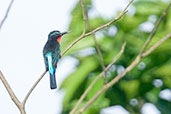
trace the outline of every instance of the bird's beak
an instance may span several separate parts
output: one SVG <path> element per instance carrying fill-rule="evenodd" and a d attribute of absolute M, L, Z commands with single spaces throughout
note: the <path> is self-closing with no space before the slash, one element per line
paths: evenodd
<path fill-rule="evenodd" d="M 69 31 L 61 33 L 61 37 L 62 36 L 65 34 L 67 34 L 71 32 L 72 31 Z"/>

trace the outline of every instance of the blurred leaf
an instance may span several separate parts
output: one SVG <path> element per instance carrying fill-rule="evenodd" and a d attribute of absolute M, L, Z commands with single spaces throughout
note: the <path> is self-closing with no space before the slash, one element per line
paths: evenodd
<path fill-rule="evenodd" d="M 131 81 L 121 81 L 120 84 L 121 89 L 123 89 L 127 94 L 127 98 L 129 99 L 133 98 L 138 94 L 139 86 L 139 81 L 137 80 L 133 80 Z"/>
<path fill-rule="evenodd" d="M 102 88 L 103 84 L 103 80 L 101 77 L 101 79 L 96 82 L 96 83 L 89 92 L 86 98 L 88 100 L 89 100 Z M 90 78 L 92 79 L 88 81 L 87 87 L 90 85 L 95 78 L 96 77 L 92 78 Z"/>
<path fill-rule="evenodd" d="M 120 105 L 129 111 L 129 113 L 134 114 L 141 113 L 141 109 L 144 103 L 149 102 L 154 103 L 161 112 L 161 113 L 166 114 L 169 112 L 169 108 L 170 104 L 166 101 L 160 99 L 159 96 L 161 90 L 171 87 L 171 38 L 166 41 L 156 49 L 147 57 L 143 59 L 141 63 L 130 72 L 123 78 L 99 97 L 83 114 L 99 114 L 101 109 L 105 107 L 116 105 Z M 132 15 L 128 14 L 124 15 L 120 20 L 110 26 L 98 31 L 95 35 L 101 51 L 105 66 L 107 66 L 120 50 L 123 42 L 127 41 L 127 44 L 124 52 L 117 62 L 113 66 L 114 68 L 109 69 L 107 77 L 108 82 L 112 80 L 119 73 L 121 69 L 120 67 L 127 68 L 135 58 L 140 51 L 143 45 L 149 36 L 150 32 L 140 29 L 140 25 L 144 23 L 149 22 L 154 25 L 164 10 L 168 6 L 169 2 L 164 2 L 161 0 L 138 0 L 132 4 L 136 10 L 135 14 Z M 102 70 L 97 52 L 93 53 L 87 57 L 86 53 L 85 56 L 75 56 L 81 49 L 91 48 L 95 49 L 95 44 L 92 38 L 92 36 L 88 36 L 80 41 L 70 49 L 67 53 L 73 56 L 81 62 L 77 67 L 77 70 L 68 76 L 64 81 L 61 87 L 65 89 L 66 92 L 63 103 L 63 113 L 68 114 L 69 112 L 74 106 L 80 97 L 90 84 L 95 78 Z M 77 38 L 82 34 L 83 26 L 83 19 L 81 6 L 79 1 L 72 12 L 72 18 L 69 26 L 69 30 L 72 30 L 72 33 L 65 36 L 65 37 L 62 41 L 62 51 Z M 171 31 L 171 9 L 166 16 L 161 23 L 148 47 L 145 49 L 147 50 L 167 34 Z M 81 104 L 80 107 L 84 106 L 103 86 L 103 77 L 93 87 Z M 89 20 L 93 29 L 107 23 L 113 19 L 106 19 L 105 20 L 103 16 L 99 16 Z M 86 7 L 89 13 L 91 9 L 96 8 L 92 4 L 91 0 L 86 0 Z M 155 79 L 160 79 L 162 83 L 162 87 L 155 87 L 153 84 Z M 138 103 L 134 106 L 130 103 L 132 99 L 136 99 Z M 88 28 L 85 32 L 89 32 Z M 152 17 L 153 21 L 149 19 Z M 113 27 L 115 29 L 110 29 Z"/>
<path fill-rule="evenodd" d="M 134 4 L 136 7 L 136 11 L 137 9 L 136 13 L 137 15 L 146 16 L 150 15 L 155 14 L 157 15 L 161 13 L 161 11 L 162 11 L 166 8 L 166 4 L 162 2 L 158 1 L 154 1 L 150 0 L 149 1 L 145 0 L 140 0 L 142 1 L 135 2 Z"/>
<path fill-rule="evenodd" d="M 89 73 L 90 72 L 94 69 L 96 68 L 96 64 L 97 64 L 95 60 L 92 58 L 87 58 L 83 61 L 82 61 L 77 70 L 64 80 L 64 81 L 61 86 L 61 88 L 65 88 L 66 92 L 66 94 L 64 98 L 64 106 L 70 105 L 69 104 L 69 103 L 71 99 L 74 96 L 72 96 L 76 91 L 79 87 L 81 83 L 85 80 L 86 77 Z"/>
<path fill-rule="evenodd" d="M 162 66 L 156 70 L 155 74 L 161 77 L 166 85 L 167 87 L 171 87 L 171 58 L 170 61 L 166 64 Z"/>

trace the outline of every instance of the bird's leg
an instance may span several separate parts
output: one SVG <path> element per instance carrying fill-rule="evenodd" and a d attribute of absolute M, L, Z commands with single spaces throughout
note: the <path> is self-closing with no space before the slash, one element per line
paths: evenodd
<path fill-rule="evenodd" d="M 46 71 L 48 71 L 48 67 L 47 66 L 45 67 Z"/>
<path fill-rule="evenodd" d="M 54 64 L 54 67 L 57 68 L 57 64 L 58 63 Z"/>

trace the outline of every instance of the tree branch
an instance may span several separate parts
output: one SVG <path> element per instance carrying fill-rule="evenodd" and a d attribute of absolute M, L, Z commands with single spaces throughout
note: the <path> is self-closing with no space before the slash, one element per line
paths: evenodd
<path fill-rule="evenodd" d="M 115 56 L 111 62 L 105 69 L 105 70 L 96 77 L 86 90 L 82 95 L 77 103 L 73 109 L 69 114 L 75 114 L 76 111 L 86 96 L 91 89 L 94 85 L 105 73 L 120 57 L 124 51 L 126 44 L 125 42 L 122 46 L 122 47 L 119 53 Z"/>
<path fill-rule="evenodd" d="M 18 99 L 11 88 L 4 76 L 0 70 L 0 78 L 6 89 L 10 96 L 12 100 L 16 105 L 20 111 L 21 113 L 22 114 L 26 114 L 25 111 L 25 110 L 22 104 Z"/>
<path fill-rule="evenodd" d="M 80 0 L 81 5 L 82 9 L 82 11 L 84 23 L 83 34 L 82 32 L 83 36 L 86 32 L 86 29 L 87 25 L 86 27 L 87 23 L 87 17 L 86 13 L 87 15 L 85 6 L 84 1 L 85 0 Z"/>
<path fill-rule="evenodd" d="M 92 31 L 92 28 L 90 23 L 89 20 L 87 13 L 87 11 L 85 5 L 84 0 L 80 0 L 82 8 L 83 17 L 84 23 L 84 27 L 83 34 L 87 33 L 86 32 L 86 25 L 88 25 L 88 29 L 91 31 Z M 105 71 L 105 67 L 103 59 L 102 54 L 100 50 L 100 48 L 98 44 L 94 33 L 92 35 L 95 45 L 96 49 L 100 62 L 101 66 L 103 71 Z M 105 72 L 103 76 L 104 78 L 104 84 L 106 84 L 106 74 Z"/>
<path fill-rule="evenodd" d="M 14 93 L 7 81 L 3 75 L 1 71 L 0 72 L 0 78 L 3 83 L 11 98 L 16 105 L 19 106 L 20 102 Z"/>
<path fill-rule="evenodd" d="M 168 12 L 170 7 L 171 7 L 171 2 L 168 7 L 166 9 L 162 14 L 159 19 L 156 23 L 155 26 L 147 39 L 141 51 L 141 56 L 142 54 L 145 50 L 148 45 L 151 41 L 157 30 L 157 29 L 162 21 L 164 17 L 165 17 Z"/>
<path fill-rule="evenodd" d="M 44 76 L 45 75 L 47 71 L 44 71 L 40 77 L 38 79 L 33 85 L 29 91 L 26 95 L 22 103 L 23 103 L 24 107 L 25 105 L 25 104 L 28 98 L 34 89 L 40 81 Z"/>
<path fill-rule="evenodd" d="M 134 0 L 130 0 L 130 1 L 123 11 L 121 12 L 119 16 L 115 18 L 111 21 L 107 23 L 106 24 L 96 28 L 96 29 L 93 30 L 85 34 L 83 34 L 75 40 L 63 51 L 61 55 L 63 55 L 71 48 L 80 40 L 90 35 L 91 35 L 96 32 L 106 27 L 119 20 L 119 18 L 120 20 L 122 16 L 126 13 L 128 8 L 130 5 Z"/>
<path fill-rule="evenodd" d="M 142 59 L 143 58 L 150 54 L 155 48 L 156 50 L 156 46 L 159 46 L 160 45 L 171 36 L 169 32 L 169 34 L 163 38 L 153 46 L 151 47 L 153 47 L 151 50 L 151 48 L 147 51 L 141 55 L 145 55 L 144 56 L 140 56 L 140 53 L 133 62 L 120 74 L 118 75 L 111 81 L 107 84 L 103 86 L 103 88 L 99 91 L 98 91 L 96 95 L 87 102 L 84 107 L 80 109 L 79 114 L 80 114 L 86 110 L 100 95 L 112 86 L 117 82 L 129 72 L 139 63 Z M 147 54 L 146 52 L 147 52 L 149 53 Z"/>
<path fill-rule="evenodd" d="M 84 33 L 86 32 L 83 32 L 83 34 L 69 45 L 63 52 L 62 55 L 63 55 L 74 45 L 80 40 L 87 36 L 92 35 L 99 30 L 104 28 L 110 25 L 118 20 L 126 13 L 128 8 L 130 5 L 134 0 L 131 0 L 125 8 L 118 17 L 115 18 L 111 21 L 106 24 L 96 28 L 96 29 L 93 30 L 85 34 Z M 70 114 L 74 114 L 76 111 L 78 107 L 81 103 L 89 91 L 91 89 L 98 79 L 100 79 L 101 76 L 105 75 L 105 71 L 107 70 L 103 70 L 103 72 L 98 76 L 96 78 L 92 83 L 87 89 L 81 97 L 77 103 L 74 108 L 70 113 Z M 83 0 L 81 0 L 83 15 L 84 20 L 84 24 L 85 26 L 85 22 L 86 24 L 88 17 L 87 19 L 85 7 Z M 101 60 L 100 60 L 103 65 L 104 65 L 103 59 L 101 53 L 101 52 L 102 51 L 98 50 L 98 54 Z M 95 40 L 95 42 L 97 45 L 96 44 L 96 49 L 99 49 L 97 46 L 98 46 L 97 42 Z M 110 66 L 109 64 L 108 66 L 106 69 L 110 68 L 109 66 Z M 116 58 L 114 58 L 114 61 L 116 61 Z M 86 27 L 84 26 L 84 31 Z M 124 48 L 125 46 L 127 44 L 124 44 Z M 103 67 L 105 68 L 105 66 L 101 66 Z"/>
<path fill-rule="evenodd" d="M 25 109 L 25 104 L 28 98 L 34 89 L 43 77 L 46 73 L 48 71 L 44 71 L 43 73 L 39 78 L 34 84 L 27 94 L 23 101 L 24 102 L 20 102 L 14 93 L 7 81 L 3 75 L 1 71 L 0 72 L 0 78 L 3 83 L 11 98 L 18 108 L 20 110 L 21 114 L 26 114 Z"/>
<path fill-rule="evenodd" d="M 168 34 L 154 45 L 145 52 L 142 54 L 142 57 L 148 56 L 148 55 L 158 47 L 159 47 L 159 44 L 160 46 L 163 42 L 171 37 L 171 33 Z"/>
<path fill-rule="evenodd" d="M 106 85 L 103 85 L 103 88 L 89 101 L 87 103 L 80 111 L 79 113 L 81 113 L 85 111 L 101 94 L 113 85 L 118 81 L 126 74 L 134 68 L 141 60 L 143 58 L 147 56 L 155 49 L 160 45 L 166 40 L 171 37 L 171 33 L 170 33 L 159 41 L 149 49 L 145 52 L 144 51 L 147 46 L 148 46 L 158 27 L 161 22 L 166 14 L 167 14 L 169 9 L 171 5 L 171 2 L 168 7 L 162 14 L 159 20 L 156 24 L 148 38 L 143 47 L 140 53 L 134 61 L 120 74 Z M 117 21 L 126 13 L 128 8 L 130 5 L 134 0 L 131 0 L 125 8 L 118 17 L 115 18 L 111 21 L 93 30 L 90 30 L 90 32 L 86 33 L 86 27 L 88 18 L 86 16 L 86 12 L 84 2 L 83 0 L 79 0 L 81 1 L 83 15 L 84 23 L 83 34 L 74 41 L 65 49 L 61 55 L 63 55 L 73 46 L 80 40 L 90 35 L 94 35 L 94 33 L 108 26 Z M 17 106 L 22 114 L 25 114 L 25 104 L 28 98 L 34 89 L 46 73 L 48 71 L 44 71 L 43 73 L 33 85 L 27 94 L 22 103 L 21 103 L 15 95 L 10 86 L 3 75 L 1 71 L 0 72 L 0 78 L 8 92 L 10 96 L 13 101 Z M 124 43 L 120 52 L 119 53 L 106 68 L 103 65 L 103 72 L 97 76 L 81 97 L 76 105 L 70 114 L 71 114 L 75 113 L 79 106 L 98 79 L 99 80 L 105 73 L 120 56 L 123 52 L 126 44 Z M 3 19 L 0 24 L 0 31 L 4 23 L 7 18 L 9 12 L 14 0 L 11 0 L 5 15 Z M 94 36 L 97 52 L 100 59 L 101 65 L 104 64 L 100 49 L 96 41 L 96 39 Z M 89 27 L 90 29 L 92 28 L 90 27 Z"/>
<path fill-rule="evenodd" d="M 98 91 L 96 95 L 91 98 L 80 110 L 79 113 L 80 114 L 86 110 L 99 96 L 109 88 L 112 86 L 128 73 L 130 71 L 142 60 L 142 58 L 146 57 L 148 55 L 155 49 L 171 36 L 171 33 L 170 33 L 163 38 L 154 45 L 149 49 L 145 52 L 144 51 L 144 50 L 148 45 L 151 41 L 152 38 L 156 32 L 156 31 L 159 26 L 159 25 L 164 17 L 168 12 L 169 7 L 170 9 L 171 4 L 171 2 L 165 11 L 164 11 L 160 17 L 158 22 L 156 24 L 147 40 L 144 44 L 140 53 L 139 53 L 134 61 L 120 74 L 118 75 L 111 81 L 107 84 L 103 86 L 103 88 L 99 91 Z"/>
<path fill-rule="evenodd" d="M 90 34 L 90 32 L 86 34 L 85 33 L 84 31 L 83 34 L 72 43 L 71 43 L 69 47 L 68 45 L 68 48 L 66 50 L 65 49 L 61 55 L 62 56 L 75 44 L 80 40 L 85 37 L 94 33 L 97 31 L 98 31 L 98 29 L 101 30 L 99 28 L 93 32 Z M 24 99 L 23 104 L 24 106 L 28 98 L 32 92 L 35 87 L 36 87 L 39 82 L 43 77 L 46 73 L 46 71 L 44 71 L 42 75 L 40 77 L 35 83 L 27 94 L 25 98 Z M 109 23 L 106 24 L 107 25 L 108 24 L 108 26 L 114 22 L 120 19 L 127 11 L 126 11 L 129 6 L 133 1 L 133 0 L 130 1 L 130 2 L 119 16 L 113 20 Z M 86 26 L 86 14 L 85 16 L 86 10 L 85 11 L 84 1 L 82 0 L 81 1 L 83 9 L 83 11 L 84 23 L 85 23 L 84 26 L 85 24 L 84 29 L 83 31 L 87 30 L 86 29 L 85 25 Z M 105 27 L 107 26 L 103 26 L 102 28 L 101 26 L 101 29 Z"/>
<path fill-rule="evenodd" d="M 104 62 L 100 48 L 98 44 L 95 36 L 93 32 L 92 36 L 95 43 L 97 53 L 100 60 L 100 63 L 103 71 L 105 71 L 105 67 Z M 104 84 L 108 83 L 106 81 L 106 71 L 103 76 L 104 78 Z M 88 23 L 89 29 L 92 30 L 91 27 L 90 23 Z"/>
<path fill-rule="evenodd" d="M 0 25 L 0 31 L 4 23 L 8 16 L 10 10 L 14 1 L 15 0 L 11 0 L 11 1 L 8 7 L 4 17 L 1 22 Z"/>

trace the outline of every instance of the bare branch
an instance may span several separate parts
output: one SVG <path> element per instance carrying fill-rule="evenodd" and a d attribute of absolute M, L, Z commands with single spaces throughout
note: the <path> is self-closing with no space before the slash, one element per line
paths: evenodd
<path fill-rule="evenodd" d="M 0 72 L 0 78 L 6 89 L 10 96 L 12 100 L 16 105 L 20 111 L 21 113 L 22 114 L 26 114 L 25 111 L 25 110 L 22 104 L 18 99 L 11 88 L 7 81 L 3 75 L 1 71 Z"/>
<path fill-rule="evenodd" d="M 103 86 L 103 88 L 98 92 L 97 93 L 95 96 L 88 101 L 82 109 L 80 109 L 79 114 L 80 114 L 86 110 L 100 95 L 112 86 L 117 82 L 129 72 L 142 60 L 142 58 L 146 57 L 148 55 L 155 49 L 160 45 L 166 40 L 171 37 L 171 36 L 170 32 L 168 35 L 163 38 L 148 50 L 144 53 L 142 55 L 144 56 L 140 56 L 140 53 L 133 62 L 120 74 L 118 75 L 111 81 L 107 84 Z"/>
<path fill-rule="evenodd" d="M 150 54 L 150 53 L 160 45 L 166 40 L 169 38 L 170 38 L 170 33 L 163 38 L 148 50 L 144 53 L 144 50 L 148 45 L 151 41 L 152 37 L 153 37 L 157 29 L 163 18 L 166 14 L 167 13 L 169 8 L 170 8 L 171 2 L 168 7 L 164 12 L 157 23 L 156 24 L 156 25 L 152 31 L 152 32 L 145 43 L 142 48 L 142 50 L 138 55 L 134 61 L 121 73 L 118 75 L 111 81 L 107 84 L 103 86 L 103 88 L 99 91 L 98 91 L 96 95 L 91 98 L 80 110 L 79 113 L 80 114 L 86 110 L 99 96 L 109 88 L 115 84 L 117 82 L 123 77 L 137 65 L 142 59 L 143 58 Z"/>
<path fill-rule="evenodd" d="M 103 87 L 93 98 L 88 101 L 85 105 L 79 112 L 79 114 L 80 114 L 86 110 L 100 95 L 113 85 L 119 80 L 128 72 L 134 68 L 134 66 L 138 64 L 140 59 L 140 57 L 138 56 L 135 61 L 120 74 L 113 79 L 112 81 L 105 85 Z"/>
<path fill-rule="evenodd" d="M 159 19 L 155 25 L 155 26 L 147 39 L 141 51 L 141 56 L 142 54 L 143 53 L 145 49 L 151 41 L 153 37 L 157 30 L 157 29 L 159 26 L 161 22 L 168 12 L 170 7 L 171 7 L 171 2 L 168 7 L 166 9 L 162 14 Z"/>
<path fill-rule="evenodd" d="M 87 13 L 87 9 L 86 11 L 84 0 L 80 0 L 81 2 L 83 17 L 84 23 L 84 27 L 83 34 L 87 33 L 86 32 L 86 25 L 88 25 L 88 28 L 91 32 L 92 30 L 92 28 L 90 23 L 89 22 L 88 16 Z M 102 54 L 101 52 L 98 44 L 95 36 L 93 32 L 92 36 L 95 43 L 96 50 L 99 57 L 101 66 L 104 71 L 105 69 L 105 67 L 103 59 Z M 104 76 L 104 84 L 106 84 L 106 82 L 105 77 L 106 73 L 102 76 Z"/>
<path fill-rule="evenodd" d="M 168 34 L 154 45 L 152 47 L 142 54 L 142 57 L 146 57 L 147 56 L 153 51 L 160 45 L 162 44 L 160 43 L 164 43 L 163 42 L 171 37 L 171 33 Z"/>
<path fill-rule="evenodd" d="M 84 35 L 87 36 L 88 36 L 106 27 L 112 24 L 120 19 L 121 19 L 122 16 L 126 13 L 127 13 L 127 10 L 130 5 L 134 0 L 130 0 L 130 1 L 123 11 L 121 12 L 119 16 L 115 18 L 111 21 L 106 24 L 99 27 L 98 27 L 92 31 Z"/>
<path fill-rule="evenodd" d="M 0 72 L 0 79 L 1 79 L 3 83 L 6 88 L 6 89 L 8 92 L 10 96 L 13 101 L 17 106 L 20 110 L 21 113 L 24 114 L 25 114 L 24 106 L 25 106 L 26 101 L 33 90 L 39 82 L 43 77 L 45 75 L 46 71 L 41 75 L 41 76 L 35 83 L 27 94 L 25 98 L 22 103 L 21 103 L 15 95 L 8 83 L 3 75 L 1 71 Z M 5 14 L 5 15 L 0 24 L 0 31 L 2 27 L 8 16 L 10 10 L 14 1 L 15 0 L 11 0 L 11 1 Z"/>
<path fill-rule="evenodd" d="M 0 25 L 0 31 L 4 23 L 7 18 L 12 5 L 14 1 L 15 0 L 11 0 L 11 1 L 8 7 L 4 17 L 1 22 Z"/>
<path fill-rule="evenodd" d="M 118 17 L 114 18 L 113 20 L 106 24 L 96 28 L 96 29 L 93 30 L 85 34 L 83 34 L 69 45 L 63 52 L 62 55 L 66 53 L 71 47 L 77 43 L 77 42 L 85 37 L 93 34 L 99 30 L 104 28 L 110 25 L 120 19 L 127 11 L 127 9 L 134 0 L 131 0 L 125 8 Z M 100 75 L 96 77 L 96 78 L 92 83 L 87 89 L 81 97 L 77 103 L 74 108 L 70 113 L 70 114 L 74 114 L 81 103 L 87 94 L 96 82 L 96 81 L 100 79 L 101 76 L 105 75 L 105 71 L 107 70 L 104 70 Z M 118 58 L 118 56 L 116 56 L 111 63 L 114 63 Z M 108 69 L 110 68 L 112 64 L 110 64 L 110 66 L 109 64 L 107 68 L 104 69 Z M 82 6 L 83 9 L 85 10 L 83 6 L 84 6 L 84 3 L 82 2 L 83 5 Z M 123 49 L 122 47 L 121 53 L 122 52 L 123 53 L 122 51 L 125 49 Z M 124 48 L 126 44 L 125 42 L 124 46 L 123 46 Z M 86 17 L 85 14 L 82 15 Z M 85 19 L 84 21 L 87 21 L 86 18 Z"/>
<path fill-rule="evenodd" d="M 84 1 L 85 0 L 80 0 L 82 8 L 82 11 L 84 23 L 83 33 L 81 34 L 85 34 L 86 32 L 87 18 L 87 17 L 86 13 L 87 15 L 85 6 Z"/>
<path fill-rule="evenodd" d="M 44 76 L 45 75 L 47 71 L 44 71 L 40 77 L 38 79 L 33 85 L 27 94 L 22 103 L 23 103 L 24 107 L 25 105 L 25 104 L 28 98 L 34 89 L 40 81 Z"/>
<path fill-rule="evenodd" d="M 123 16 L 127 11 L 127 10 L 130 5 L 134 0 L 130 0 L 130 1 L 123 11 L 121 12 L 119 16 L 115 18 L 111 21 L 107 23 L 106 24 L 96 28 L 96 29 L 93 30 L 85 34 L 83 34 L 75 40 L 63 51 L 61 55 L 63 55 L 71 48 L 80 40 L 90 35 L 91 35 L 96 32 L 106 27 L 119 20 L 119 18 L 120 20 L 122 16 L 123 18 Z"/>
<path fill-rule="evenodd" d="M 94 34 L 92 34 L 95 44 L 98 56 L 99 56 L 101 66 L 103 71 L 105 71 L 105 67 L 104 62 L 101 51 L 100 52 L 100 48 L 97 42 L 96 38 Z M 106 71 L 103 76 L 104 78 L 104 84 L 108 83 L 106 81 Z M 88 23 L 90 29 L 91 31 L 91 25 Z"/>
<path fill-rule="evenodd" d="M 43 77 L 46 73 L 48 71 L 44 71 L 42 75 L 40 77 L 34 84 L 27 94 L 23 101 L 24 102 L 20 102 L 14 93 L 7 81 L 3 75 L 1 71 L 0 72 L 0 78 L 3 83 L 11 98 L 18 108 L 20 110 L 21 114 L 26 114 L 25 109 L 25 104 L 28 98 L 34 89 Z"/>
<path fill-rule="evenodd" d="M 19 105 L 20 103 L 20 102 L 14 93 L 7 81 L 3 75 L 1 71 L 0 72 L 0 78 L 3 83 L 11 98 L 16 105 Z"/>
<path fill-rule="evenodd" d="M 88 93 L 94 85 L 105 73 L 120 57 L 124 51 L 126 44 L 125 42 L 122 46 L 122 47 L 119 53 L 115 56 L 111 62 L 105 69 L 105 70 L 96 77 L 86 90 L 82 95 L 77 103 L 73 109 L 70 113 L 70 114 L 74 114 L 84 99 Z"/>

